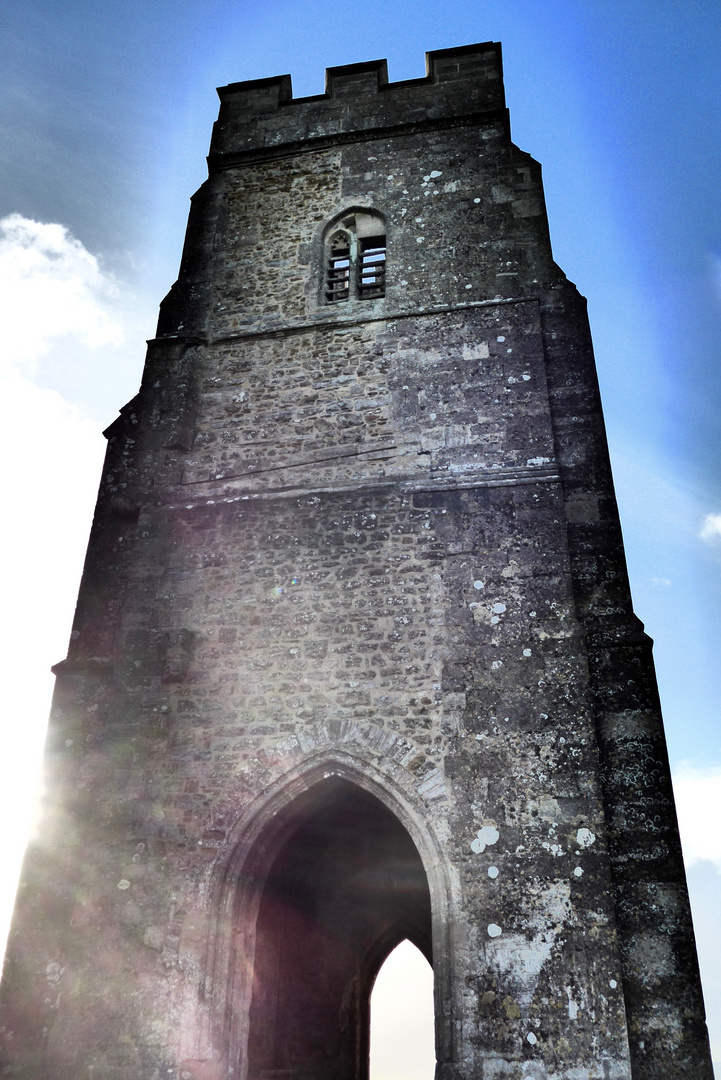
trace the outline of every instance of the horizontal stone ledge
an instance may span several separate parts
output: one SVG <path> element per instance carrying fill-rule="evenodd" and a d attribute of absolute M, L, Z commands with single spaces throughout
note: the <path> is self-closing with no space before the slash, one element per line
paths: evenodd
<path fill-rule="evenodd" d="M 102 674 L 113 669 L 116 661 L 110 658 L 94 656 L 90 657 L 67 658 L 51 666 L 51 671 L 56 677 L 69 676 L 79 674 L 83 675 L 95 673 Z"/>
<path fill-rule="evenodd" d="M 464 476 L 382 480 L 371 478 L 345 482 L 290 486 L 274 489 L 240 491 L 232 494 L 204 495 L 194 494 L 186 500 L 166 504 L 168 510 L 189 510 L 214 505 L 223 506 L 241 502 L 274 500 L 326 494 L 374 490 L 388 492 L 397 491 L 401 494 L 411 494 L 415 492 L 438 492 L 479 488 L 504 487 L 543 483 L 560 482 L 560 477 L 555 468 L 548 469 L 530 467 L 526 469 L 489 470 Z M 199 482 L 194 482 L 193 487 L 197 489 Z"/>
<path fill-rule="evenodd" d="M 538 304 L 539 294 L 529 296 L 501 297 L 453 304 L 430 306 L 423 308 L 393 310 L 388 307 L 382 307 L 384 301 L 368 301 L 374 305 L 371 313 L 364 317 L 343 317 L 339 312 L 331 319 L 323 312 L 317 319 L 286 324 L 268 324 L 229 334 L 200 338 L 194 334 L 185 335 L 171 334 L 147 340 L 148 347 L 180 342 L 205 347 L 221 346 L 233 342 L 265 337 L 290 337 L 297 333 L 351 328 L 372 323 L 386 323 L 409 319 L 419 320 L 423 318 L 447 314 L 461 313 L 474 309 L 485 309 L 509 305 Z M 539 293 L 568 284 L 567 279 L 540 286 Z"/>
<path fill-rule="evenodd" d="M 426 480 L 408 480 L 399 482 L 399 489 L 404 492 L 457 490 L 480 487 L 493 487 L 552 482 L 560 482 L 560 477 L 556 466 L 550 468 L 534 467 L 515 469 L 483 470 L 459 476 L 441 477 L 432 477 Z"/>
<path fill-rule="evenodd" d="M 242 149 L 222 150 L 214 149 L 206 156 L 209 178 L 223 171 L 250 166 L 268 161 L 303 155 L 307 156 L 309 152 L 320 152 L 334 147 L 415 135 L 419 133 L 465 127 L 500 125 L 506 135 L 510 135 L 509 111 L 503 107 L 491 107 L 486 110 L 470 112 L 460 116 L 449 116 L 425 119 L 407 123 L 387 123 L 374 126 L 349 128 L 345 130 L 299 138 L 273 144 L 257 145 Z"/>

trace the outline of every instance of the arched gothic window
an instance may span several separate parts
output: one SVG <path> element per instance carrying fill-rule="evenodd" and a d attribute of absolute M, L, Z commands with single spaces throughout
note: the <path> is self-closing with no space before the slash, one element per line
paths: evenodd
<path fill-rule="evenodd" d="M 348 299 L 350 290 L 351 238 L 349 233 L 339 229 L 331 238 L 329 246 L 326 275 L 326 297 L 329 302 L 335 302 Z"/>
<path fill-rule="evenodd" d="M 386 251 L 386 233 L 383 218 L 374 212 L 351 212 L 339 221 L 329 230 L 324 243 L 324 296 L 327 304 L 351 300 L 374 299 L 385 295 Z"/>

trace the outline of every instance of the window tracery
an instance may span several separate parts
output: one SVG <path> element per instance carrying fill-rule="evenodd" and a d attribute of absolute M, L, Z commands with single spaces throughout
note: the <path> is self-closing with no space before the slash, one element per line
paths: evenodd
<path fill-rule="evenodd" d="M 380 214 L 365 211 L 350 213 L 330 230 L 324 244 L 324 283 L 323 290 L 325 302 L 330 304 L 351 300 L 373 299 L 385 296 L 386 264 L 387 254 L 385 224 Z"/>

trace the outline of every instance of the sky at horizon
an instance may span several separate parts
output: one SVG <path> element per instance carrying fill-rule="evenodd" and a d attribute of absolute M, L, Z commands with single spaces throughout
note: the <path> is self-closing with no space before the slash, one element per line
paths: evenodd
<path fill-rule="evenodd" d="M 322 92 L 325 67 L 387 56 L 391 81 L 424 75 L 424 51 L 488 40 L 501 40 L 513 140 L 542 163 L 555 260 L 587 297 L 635 607 L 653 639 L 716 1058 L 721 1062 L 721 952 L 716 925 L 721 903 L 721 662 L 721 477 L 719 473 L 721 373 L 717 358 L 721 326 L 721 222 L 719 212 L 721 89 L 718 61 L 721 7 L 705 0 L 597 0 L 370 0 L 333 6 L 319 0 L 229 0 L 92 3 L 88 0 L 9 0 L 1 49 L 0 132 L 7 151 L 0 166 L 0 291 L 5 337 L 0 376 L 6 416 L 1 438 L 6 497 L 14 522 L 2 537 L 5 619 L 4 815 L 8 860 L 18 860 L 52 683 L 47 668 L 64 656 L 103 452 L 102 430 L 135 392 L 160 301 L 176 277 L 190 195 L 202 183 L 218 84 L 291 72 L 295 97 Z"/>

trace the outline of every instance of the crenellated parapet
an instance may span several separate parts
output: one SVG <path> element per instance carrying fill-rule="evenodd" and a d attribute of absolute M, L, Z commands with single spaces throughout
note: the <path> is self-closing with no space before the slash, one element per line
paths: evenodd
<path fill-rule="evenodd" d="M 486 114 L 507 124 L 500 45 L 492 42 L 426 53 L 426 77 L 389 83 L 386 59 L 327 68 L 324 94 L 293 99 L 290 75 L 230 84 L 218 89 L 221 104 L 218 122 L 214 126 L 209 158 L 211 170 L 241 155 L 275 151 L 313 140 L 343 142 L 376 135 L 388 129 L 454 121 Z"/>

